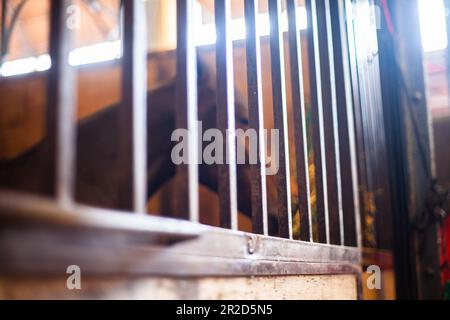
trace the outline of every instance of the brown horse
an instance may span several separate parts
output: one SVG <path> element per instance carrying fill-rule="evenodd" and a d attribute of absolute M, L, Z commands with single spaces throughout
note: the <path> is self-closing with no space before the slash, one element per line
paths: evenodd
<path fill-rule="evenodd" d="M 119 192 L 122 179 L 118 160 L 122 152 L 117 148 L 118 134 L 118 106 L 111 106 L 80 122 L 77 129 L 77 159 L 76 200 L 81 203 L 104 208 L 117 208 L 119 204 Z M 175 176 L 176 168 L 171 159 L 171 151 L 175 144 L 170 138 L 175 127 L 175 80 L 168 84 L 150 92 L 148 96 L 148 198 L 156 193 L 161 186 Z M 0 187 L 40 194 L 48 194 L 46 187 L 49 183 L 44 170 L 48 155 L 45 140 L 21 156 L 0 166 Z M 216 127 L 216 91 L 210 80 L 210 73 L 204 64 L 199 63 L 198 102 L 198 116 L 204 130 Z M 248 165 L 239 165 L 237 173 L 238 191 L 238 210 L 246 215 L 251 217 L 251 186 L 250 169 Z M 199 172 L 200 183 L 215 192 L 217 191 L 217 167 L 213 165 L 200 165 Z M 240 98 L 236 96 L 236 127 L 246 130 L 248 123 L 248 110 Z M 268 178 L 268 192 L 269 216 L 274 218 L 276 214 L 276 189 L 273 178 Z M 275 218 L 270 228 L 274 230 Z"/>

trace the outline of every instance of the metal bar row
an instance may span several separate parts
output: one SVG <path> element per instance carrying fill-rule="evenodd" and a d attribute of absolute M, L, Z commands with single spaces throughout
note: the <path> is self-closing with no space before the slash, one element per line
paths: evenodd
<path fill-rule="evenodd" d="M 294 129 L 295 133 L 296 161 L 297 171 L 297 185 L 299 196 L 300 224 L 300 239 L 304 241 L 313 241 L 312 219 L 310 195 L 309 166 L 307 134 L 307 126 L 305 110 L 305 102 L 302 57 L 300 35 L 298 24 L 295 0 L 287 0 L 288 25 L 292 89 L 292 99 L 295 123 Z"/>
<path fill-rule="evenodd" d="M 118 111 L 119 137 L 118 146 L 123 152 L 119 162 L 122 181 L 119 187 L 121 209 L 134 211 L 140 213 L 146 213 L 147 191 L 146 167 L 147 143 L 146 137 L 147 129 L 147 88 L 146 81 L 147 59 L 145 10 L 143 1 L 124 1 L 123 10 L 124 22 L 123 45 L 122 74 L 122 101 Z M 49 182 L 48 191 L 63 205 L 71 205 L 74 200 L 76 145 L 76 109 L 77 99 L 76 95 L 75 72 L 68 62 L 73 33 L 67 20 L 73 0 L 51 0 L 50 52 L 52 66 L 49 77 L 46 142 L 49 155 L 48 168 Z"/>
<path fill-rule="evenodd" d="M 287 0 L 288 31 L 292 92 L 298 192 L 300 215 L 300 240 L 313 241 L 315 231 L 320 243 L 354 245 L 358 243 L 358 209 L 352 109 L 352 92 L 343 1 L 306 0 L 308 22 L 307 37 L 313 134 L 312 139 L 315 166 L 317 231 L 313 230 L 313 208 L 310 199 L 307 122 L 302 60 L 302 48 L 295 0 Z M 122 101 L 119 111 L 119 147 L 123 154 L 119 163 L 123 177 L 121 207 L 145 214 L 147 197 L 146 181 L 147 143 L 146 27 L 144 2 L 139 0 L 123 2 L 123 17 Z M 71 32 L 64 21 L 71 0 L 52 0 L 51 50 L 52 68 L 49 89 L 48 132 L 50 151 L 52 155 L 51 172 L 54 176 L 53 194 L 63 201 L 73 201 L 75 145 L 75 98 L 74 72 L 68 63 Z M 189 129 L 188 154 L 189 162 L 177 167 L 177 187 L 176 208 L 181 216 L 194 222 L 199 222 L 198 150 L 197 123 L 197 60 L 194 39 L 194 1 L 177 0 L 177 31 L 176 128 Z M 217 90 L 217 126 L 226 138 L 224 147 L 225 163 L 218 165 L 218 188 L 220 200 L 220 223 L 223 228 L 238 230 L 235 108 L 231 30 L 231 8 L 229 0 L 215 0 Z M 277 206 L 278 236 L 293 240 L 287 109 L 284 42 L 281 24 L 282 19 L 281 0 L 269 0 L 270 48 L 274 127 L 279 132 L 277 186 Z M 264 118 L 262 91 L 260 36 L 258 32 L 258 0 L 247 0 L 244 5 L 247 30 L 246 49 L 249 116 L 249 128 L 256 130 L 258 142 L 258 163 L 251 166 L 251 191 L 253 232 L 268 236 L 269 218 L 265 167 Z"/>
<path fill-rule="evenodd" d="M 348 42 L 345 25 L 345 9 L 343 1 L 315 0 L 307 0 L 306 5 L 308 20 L 308 42 L 311 106 L 313 133 L 313 146 L 316 186 L 317 240 L 322 243 L 354 246 L 358 244 L 359 234 L 357 225 L 358 219 L 355 212 L 359 209 L 359 202 L 355 190 L 357 186 L 356 163 L 354 149 L 354 141 L 351 93 L 351 82 L 348 55 Z"/>
<path fill-rule="evenodd" d="M 310 24 L 308 31 L 310 63 L 311 86 L 313 105 L 314 146 L 318 224 L 318 240 L 324 243 L 358 245 L 357 222 L 358 199 L 354 190 L 357 184 L 354 145 L 354 135 L 351 130 L 353 125 L 349 68 L 346 44 L 345 14 L 342 0 L 331 3 L 326 1 L 307 1 L 307 8 Z M 271 57 L 273 101 L 275 127 L 280 133 L 280 141 L 279 148 L 280 158 L 277 189 L 278 195 L 278 217 L 279 237 L 293 238 L 291 217 L 290 188 L 289 145 L 287 141 L 287 130 L 283 40 L 283 36 L 280 30 L 281 2 L 269 0 L 269 13 L 271 28 L 271 37 L 270 41 Z M 297 175 L 301 221 L 300 240 L 311 241 L 313 237 L 310 195 L 307 142 L 302 60 L 295 2 L 287 0 L 287 6 L 292 92 L 292 97 L 295 121 L 295 136 Z M 253 38 L 255 31 L 250 27 L 255 23 L 252 15 L 247 14 L 247 25 Z M 252 53 L 254 45 L 251 39 L 246 42 Z M 344 171 L 345 189 L 341 183 L 341 171 Z M 254 84 L 249 76 L 249 89 Z M 250 104 L 254 103 L 249 90 Z M 254 219 L 258 220 L 257 212 L 254 212 Z M 253 1 L 248 6 L 255 6 Z M 251 67 L 248 72 L 254 72 Z M 341 144 L 343 149 L 341 154 L 340 148 Z M 338 81 L 340 87 L 336 88 Z M 339 131 L 338 124 L 342 126 Z"/>
<path fill-rule="evenodd" d="M 317 2 L 317 11 L 319 50 L 322 90 L 322 99 L 324 134 L 324 143 L 325 151 L 324 158 L 326 166 L 326 198 L 328 210 L 329 242 L 332 244 L 340 244 L 342 232 L 341 227 L 342 223 L 341 218 L 342 209 L 340 195 L 340 177 L 338 157 L 339 153 L 339 147 L 337 142 L 338 132 L 336 100 L 336 85 L 333 55 L 334 57 L 334 52 L 332 40 L 333 36 L 331 26 L 329 4 L 329 0 L 321 1 Z"/>
<path fill-rule="evenodd" d="M 356 149 L 356 141 L 354 124 L 355 122 L 353 111 L 352 80 L 350 70 L 350 65 L 348 43 L 348 39 L 346 35 L 346 24 L 345 5 L 344 1 L 330 1 L 330 13 L 332 29 L 337 31 L 333 33 L 334 58 L 336 91 L 337 114 L 339 127 L 339 156 L 341 183 L 342 206 L 343 222 L 343 244 L 347 246 L 361 246 L 360 219 L 360 204 L 358 192 L 358 183 Z"/>
<path fill-rule="evenodd" d="M 359 211 L 356 215 L 360 217 L 360 223 L 358 226 L 359 234 L 360 238 L 358 242 L 359 245 L 363 245 L 361 237 L 361 234 L 366 233 L 365 227 L 364 214 L 367 210 L 366 195 L 369 177 L 368 179 L 365 157 L 365 142 L 363 138 L 364 134 L 363 129 L 363 120 L 361 108 L 362 104 L 362 90 L 359 85 L 358 76 L 359 69 L 358 66 L 358 61 L 356 53 L 356 45 L 355 30 L 353 10 L 353 4 L 351 0 L 344 0 L 344 8 L 346 15 L 347 40 L 349 48 L 348 52 L 350 67 L 350 73 L 352 88 L 352 97 L 354 121 L 355 141 L 355 149 L 357 157 L 358 194 L 358 198 L 360 206 Z"/>
<path fill-rule="evenodd" d="M 306 5 L 308 24 L 307 38 L 308 46 L 310 81 L 311 109 L 313 150 L 315 171 L 316 203 L 317 238 L 320 243 L 329 243 L 329 231 L 328 212 L 327 193 L 326 172 L 324 137 L 323 108 L 321 74 L 320 54 L 319 50 L 318 25 L 316 0 L 306 0 Z"/>

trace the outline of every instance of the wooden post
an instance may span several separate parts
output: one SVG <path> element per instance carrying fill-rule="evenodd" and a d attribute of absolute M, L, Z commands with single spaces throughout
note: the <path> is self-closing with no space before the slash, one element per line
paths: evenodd
<path fill-rule="evenodd" d="M 394 24 L 394 34 L 390 34 L 385 21 L 384 26 L 379 30 L 380 64 L 387 136 L 389 149 L 390 177 L 393 203 L 394 253 L 398 299 L 441 299 L 439 255 L 437 232 L 437 221 L 430 216 L 426 218 L 429 222 L 420 230 L 413 226 L 430 214 L 425 207 L 432 180 L 431 158 L 428 113 L 424 77 L 422 44 L 420 34 L 417 0 L 393 0 L 387 2 Z M 379 1 L 380 6 L 385 1 Z"/>
<path fill-rule="evenodd" d="M 330 12 L 333 44 L 334 74 L 336 89 L 336 109 L 339 127 L 339 153 L 341 185 L 342 207 L 344 230 L 344 244 L 348 246 L 361 246 L 359 206 L 359 199 L 357 191 L 358 183 L 355 142 L 355 134 L 353 108 L 351 80 L 349 62 L 349 56 L 347 30 L 345 23 L 345 9 L 343 0 L 330 1 Z"/>

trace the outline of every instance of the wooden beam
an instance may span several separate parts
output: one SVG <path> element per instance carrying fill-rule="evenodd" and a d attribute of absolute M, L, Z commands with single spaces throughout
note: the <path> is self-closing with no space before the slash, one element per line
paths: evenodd
<path fill-rule="evenodd" d="M 253 236 L 246 233 L 219 229 L 190 222 L 149 216 L 139 216 L 128 214 L 119 214 L 115 211 L 78 206 L 68 209 L 63 209 L 50 200 L 0 191 L 0 250 L 8 259 L 0 259 L 0 273 L 58 274 L 76 261 L 87 275 L 125 275 L 129 276 L 150 275 L 156 276 L 167 275 L 179 277 L 230 276 L 265 276 L 287 275 L 360 274 L 361 253 L 360 249 L 310 243 L 263 236 Z"/>

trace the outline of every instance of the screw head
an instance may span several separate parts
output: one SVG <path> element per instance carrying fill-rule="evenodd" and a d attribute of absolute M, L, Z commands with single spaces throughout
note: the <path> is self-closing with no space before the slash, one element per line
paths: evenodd
<path fill-rule="evenodd" d="M 249 254 L 254 254 L 256 250 L 256 236 L 252 235 L 248 235 L 247 238 L 247 249 Z"/>

